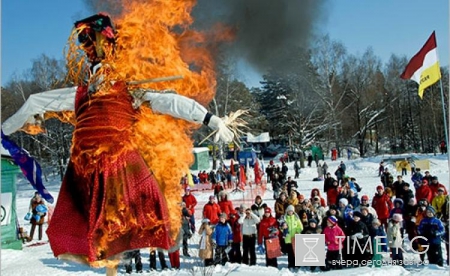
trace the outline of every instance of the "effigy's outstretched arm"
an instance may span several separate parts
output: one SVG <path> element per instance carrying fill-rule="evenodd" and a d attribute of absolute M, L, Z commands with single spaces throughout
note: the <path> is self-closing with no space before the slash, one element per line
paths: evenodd
<path fill-rule="evenodd" d="M 69 87 L 71 88 L 66 88 L 51 90 L 39 93 L 33 94 L 28 98 L 24 104 L 15 114 L 10 117 L 2 124 L 2 128 L 5 135 L 9 135 L 24 127 L 26 124 L 34 125 L 38 123 L 39 118 L 43 119 L 46 112 L 53 112 L 74 111 L 74 101 L 77 87 Z"/>
<path fill-rule="evenodd" d="M 165 114 L 199 124 L 202 123 L 206 125 L 212 129 L 217 131 L 216 139 L 219 139 L 226 143 L 233 141 L 234 134 L 226 125 L 222 119 L 210 113 L 200 104 L 194 100 L 181 95 L 168 93 L 163 94 L 161 93 L 146 92 L 140 99 L 142 101 L 148 101 L 153 111 Z"/>

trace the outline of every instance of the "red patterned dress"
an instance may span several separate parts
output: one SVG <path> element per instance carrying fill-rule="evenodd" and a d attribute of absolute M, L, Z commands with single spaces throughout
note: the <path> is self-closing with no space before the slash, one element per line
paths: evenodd
<path fill-rule="evenodd" d="M 167 205 L 155 179 L 133 142 L 134 126 L 137 112 L 132 106 L 132 99 L 124 83 L 116 82 L 109 93 L 105 95 L 100 94 L 88 95 L 86 87 L 78 87 L 75 103 L 76 124 L 73 136 L 72 155 L 60 191 L 52 220 L 47 232 L 52 250 L 57 257 L 66 254 L 81 258 L 93 266 L 100 261 L 106 260 L 123 251 L 147 247 L 169 248 L 172 244 L 169 234 L 169 221 Z"/>

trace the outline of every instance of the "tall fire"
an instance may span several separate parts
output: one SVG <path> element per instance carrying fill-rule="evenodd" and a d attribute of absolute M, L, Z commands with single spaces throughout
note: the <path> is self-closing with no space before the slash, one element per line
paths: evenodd
<path fill-rule="evenodd" d="M 96 92 L 96 96 L 118 93 L 118 89 L 112 89 L 115 82 L 120 81 L 128 84 L 128 92 L 137 94 L 139 89 L 164 90 L 172 90 L 179 94 L 195 100 L 205 106 L 211 101 L 215 93 L 215 77 L 213 55 L 209 48 L 217 41 L 228 40 L 233 36 L 222 28 L 216 28 L 220 35 L 202 33 L 190 29 L 193 19 L 190 14 L 196 1 L 125 1 L 121 2 L 122 14 L 112 19 L 115 23 L 116 38 L 114 46 L 100 38 L 94 43 L 105 43 L 99 48 L 104 56 L 101 69 L 90 79 L 101 78 L 101 88 Z M 123 147 L 137 148 L 157 181 L 169 210 L 169 221 L 160 221 L 156 218 L 149 218 L 156 229 L 165 229 L 158 226 L 168 225 L 172 246 L 180 230 L 181 222 L 180 193 L 180 180 L 189 170 L 189 165 L 193 162 L 191 133 L 199 126 L 182 120 L 176 119 L 168 115 L 154 114 L 148 106 L 140 106 L 131 136 L 131 145 L 124 143 Z M 83 30 L 75 29 L 70 39 L 67 55 L 70 81 L 77 82 L 83 79 L 86 67 L 83 52 L 83 46 L 76 43 L 77 35 Z M 126 232 L 127 224 L 135 226 L 139 224 L 138 217 L 130 217 L 125 223 L 121 213 L 126 214 L 127 206 L 121 198 L 117 198 L 117 203 L 105 209 L 107 225 L 99 225 L 98 232 L 107 233 L 112 225 L 117 225 Z M 97 255 L 101 255 L 103 249 L 108 248 L 108 244 L 113 244 L 115 237 L 108 235 L 99 235 Z M 109 185 L 105 193 L 110 195 L 126 193 L 118 184 Z M 182 75 L 182 79 L 163 82 L 145 82 L 149 79 Z M 110 259 L 89 261 L 91 266 L 111 266 Z M 73 148 L 73 155 L 82 157 L 91 154 L 80 148 Z M 109 150 L 101 149 L 112 153 L 111 161 L 123 151 L 119 150 L 115 153 Z M 82 168 L 86 174 L 86 168 Z"/>

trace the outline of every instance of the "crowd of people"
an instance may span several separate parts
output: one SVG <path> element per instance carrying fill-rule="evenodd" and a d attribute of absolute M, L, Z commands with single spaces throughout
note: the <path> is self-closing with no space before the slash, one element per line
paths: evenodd
<path fill-rule="evenodd" d="M 444 259 L 442 254 L 441 241 L 445 241 L 447 252 L 447 265 L 449 260 L 448 239 L 448 227 L 450 198 L 444 185 L 427 170 L 423 176 L 417 167 L 412 177 L 415 193 L 410 188 L 410 184 L 403 179 L 404 175 L 398 175 L 396 181 L 392 181 L 392 177 L 386 168 L 380 176 L 380 182 L 370 199 L 368 195 L 361 195 L 361 187 L 354 178 L 346 175 L 344 162 L 340 163 L 334 177 L 327 171 L 323 184 L 323 195 L 319 188 L 313 188 L 309 194 L 301 194 L 298 190 L 298 183 L 283 170 L 284 164 L 276 165 L 271 161 L 266 169 L 267 176 L 273 188 L 275 201 L 274 206 L 268 206 L 258 194 L 252 206 L 247 207 L 243 205 L 234 207 L 225 190 L 221 190 L 216 196 L 211 195 L 203 208 L 200 245 L 201 252 L 200 257 L 205 260 L 205 265 L 223 264 L 227 262 L 232 262 L 256 265 L 256 252 L 265 254 L 266 266 L 278 267 L 277 257 L 268 256 L 266 240 L 278 239 L 282 253 L 287 255 L 288 268 L 295 269 L 295 255 L 292 244 L 295 234 L 324 234 L 327 248 L 326 266 L 319 269 L 326 270 L 341 268 L 345 260 L 352 260 L 351 266 L 361 266 L 367 264 L 369 260 L 381 259 L 380 251 L 389 252 L 393 262 L 400 265 L 404 264 L 403 248 L 405 241 L 411 241 L 414 252 L 419 252 L 422 262 L 426 258 L 430 264 L 443 265 Z M 367 250 L 358 253 L 359 248 L 355 248 L 355 239 L 359 245 L 364 245 L 369 239 L 374 247 L 379 247 L 379 251 Z M 318 269 L 311 266 L 311 271 Z M 337 238 L 344 235 L 345 239 Z"/>

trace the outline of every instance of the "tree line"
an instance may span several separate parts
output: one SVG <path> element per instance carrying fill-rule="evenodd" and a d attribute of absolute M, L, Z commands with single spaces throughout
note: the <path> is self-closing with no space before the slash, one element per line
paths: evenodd
<path fill-rule="evenodd" d="M 221 117 L 240 109 L 250 110 L 245 119 L 248 123 L 248 132 L 257 135 L 262 132 L 269 132 L 273 142 L 300 149 L 304 149 L 312 145 L 319 145 L 324 149 L 353 147 L 358 150 L 361 156 L 384 153 L 423 152 L 434 152 L 440 141 L 445 140 L 443 115 L 439 82 L 425 90 L 423 99 L 418 98 L 416 82 L 399 79 L 408 62 L 410 57 L 393 55 L 385 64 L 369 47 L 361 56 L 348 53 L 344 44 L 332 40 L 326 35 L 316 40 L 307 48 L 294 47 L 285 50 L 285 59 L 280 60 L 265 72 L 262 78 L 260 87 L 247 87 L 236 72 L 233 60 L 228 60 L 223 56 L 219 56 L 217 63 L 217 77 L 216 96 L 208 107 L 210 111 Z M 2 89 L 1 97 L 2 115 L 2 122 L 16 112 L 31 94 L 69 86 L 65 81 L 66 69 L 64 61 L 51 58 L 43 54 L 33 61 L 31 68 L 19 76 L 14 76 Z M 11 135 L 16 142 L 43 163 L 44 175 L 56 173 L 62 176 L 69 157 L 73 126 L 61 122 L 55 119 L 50 119 L 45 122 L 46 133 L 33 136 L 18 132 Z M 448 68 L 441 68 L 445 107 L 447 108 L 449 90 Z M 193 135 L 196 142 L 203 140 L 208 130 L 203 127 Z"/>

